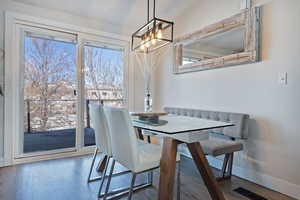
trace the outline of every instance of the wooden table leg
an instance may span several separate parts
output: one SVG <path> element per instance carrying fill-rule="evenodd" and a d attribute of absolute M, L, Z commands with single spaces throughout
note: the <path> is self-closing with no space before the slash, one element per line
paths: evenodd
<path fill-rule="evenodd" d="M 213 200 L 225 200 L 225 198 L 219 186 L 206 158 L 201 146 L 199 142 L 195 143 L 187 144 L 189 150 L 199 171 L 208 190 L 212 199 Z"/>
<path fill-rule="evenodd" d="M 138 138 L 141 140 L 144 140 L 144 137 L 142 133 L 142 129 L 138 128 L 136 128 Z"/>
<path fill-rule="evenodd" d="M 137 132 L 137 136 L 139 139 L 144 141 L 145 138 L 142 131 L 144 130 L 137 128 L 136 127 Z M 147 142 L 150 143 L 151 143 L 151 137 L 149 136 L 147 136 Z"/>
<path fill-rule="evenodd" d="M 163 150 L 161 159 L 160 164 L 160 173 L 159 192 L 158 196 L 159 195 L 158 199 L 161 200 L 172 200 L 173 198 L 173 190 L 174 182 L 176 167 L 176 162 L 177 148 L 178 142 L 175 140 L 171 138 L 164 138 L 163 141 Z"/>
<path fill-rule="evenodd" d="M 108 163 L 108 156 L 105 155 L 99 162 L 97 167 L 97 171 L 101 173 L 103 173 L 106 163 L 107 161 Z"/>

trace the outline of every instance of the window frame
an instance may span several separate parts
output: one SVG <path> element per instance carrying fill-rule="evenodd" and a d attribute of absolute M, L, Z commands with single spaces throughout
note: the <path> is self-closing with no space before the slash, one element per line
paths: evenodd
<path fill-rule="evenodd" d="M 86 46 L 90 46 L 98 48 L 103 48 L 103 46 L 107 46 L 114 47 L 117 49 L 122 49 L 124 52 L 124 68 L 123 83 L 124 87 L 123 89 L 124 94 L 123 99 L 124 99 L 123 103 L 124 107 L 128 108 L 128 110 L 130 106 L 129 103 L 129 87 L 130 83 L 129 72 L 130 74 L 129 67 L 129 47 L 128 43 L 120 40 L 110 39 L 99 36 L 83 34 L 80 34 L 80 46 L 81 54 L 83 54 L 79 57 L 82 59 L 81 62 L 81 66 L 80 70 L 81 74 L 81 84 L 82 92 L 80 95 L 82 103 L 83 102 L 85 101 L 85 81 L 84 79 L 85 75 L 84 54 L 84 47 Z M 83 141 L 82 143 L 83 147 L 81 148 L 90 149 L 91 149 L 95 146 L 84 146 L 84 135 L 82 134 L 80 139 L 79 140 Z M 83 115 L 81 119 L 84 123 L 84 113 L 85 109 L 84 104 L 82 104 L 82 110 L 81 114 Z M 83 127 L 80 127 L 81 130 L 84 131 L 85 125 L 83 122 Z"/>

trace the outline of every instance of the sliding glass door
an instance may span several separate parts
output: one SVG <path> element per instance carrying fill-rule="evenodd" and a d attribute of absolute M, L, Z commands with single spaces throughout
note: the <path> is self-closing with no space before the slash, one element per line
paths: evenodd
<path fill-rule="evenodd" d="M 85 105 L 84 114 L 84 121 L 85 125 L 84 130 L 85 134 L 84 141 L 85 146 L 95 145 L 94 131 L 91 126 L 90 119 L 89 104 L 99 104 L 113 106 L 123 106 L 124 94 L 124 49 L 120 47 L 114 45 L 97 43 L 93 43 L 86 43 L 83 48 L 84 48 L 84 98 Z"/>
<path fill-rule="evenodd" d="M 84 34 L 76 34 L 25 25 L 18 25 L 16 29 L 19 36 L 16 41 L 16 57 L 15 72 L 12 76 L 14 81 L 13 86 L 16 92 L 12 93 L 14 106 L 13 113 L 15 124 L 13 131 L 13 160 L 40 156 L 50 157 L 54 154 L 90 151 L 95 144 L 95 134 L 92 126 L 89 108 L 89 104 L 98 104 L 114 106 L 126 106 L 126 83 L 125 78 L 127 73 L 126 68 L 126 43 L 115 40 Z"/>
<path fill-rule="evenodd" d="M 23 44 L 23 65 L 24 93 L 23 97 L 24 131 L 23 153 L 29 153 L 70 148 L 74 148 L 76 143 L 76 114 L 77 102 L 76 98 L 77 82 L 77 51 L 76 36 L 69 34 L 45 30 L 33 29 L 30 31 L 24 31 Z"/>

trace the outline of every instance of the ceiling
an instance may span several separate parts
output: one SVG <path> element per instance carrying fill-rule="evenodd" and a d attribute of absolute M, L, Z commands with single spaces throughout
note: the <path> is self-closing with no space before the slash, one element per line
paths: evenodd
<path fill-rule="evenodd" d="M 147 0 L 13 0 L 13 1 L 39 7 L 52 9 L 69 13 L 74 15 L 91 18 L 107 23 L 113 24 L 125 28 L 133 29 L 133 31 L 146 22 Z M 199 4 L 199 0 L 157 0 L 156 5 L 157 9 L 156 10 L 157 16 L 169 20 L 173 20 L 183 12 L 187 9 L 195 4 Z M 150 0 L 150 5 L 152 5 L 152 0 Z"/>

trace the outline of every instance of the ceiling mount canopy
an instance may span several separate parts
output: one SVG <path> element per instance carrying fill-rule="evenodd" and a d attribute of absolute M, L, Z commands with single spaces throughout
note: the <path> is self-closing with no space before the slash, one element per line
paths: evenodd
<path fill-rule="evenodd" d="M 149 4 L 149 0 L 147 0 L 147 23 L 136 31 L 136 32 L 132 34 L 132 43 L 131 45 L 132 51 L 135 51 L 143 53 L 148 53 L 156 50 L 168 44 L 173 42 L 173 28 L 174 24 L 173 22 L 157 18 L 155 14 L 156 4 L 155 0 L 153 0 L 153 18 L 151 21 L 149 15 L 150 11 Z"/>

